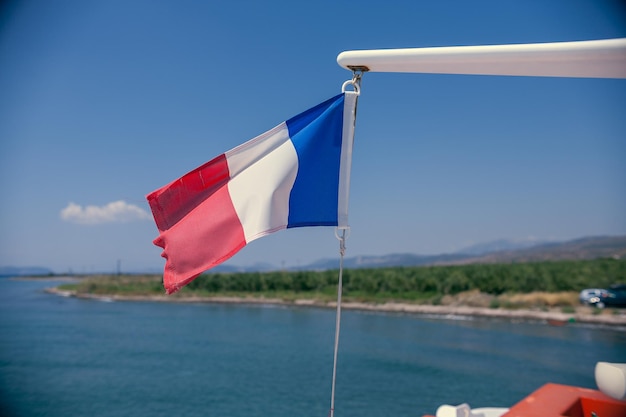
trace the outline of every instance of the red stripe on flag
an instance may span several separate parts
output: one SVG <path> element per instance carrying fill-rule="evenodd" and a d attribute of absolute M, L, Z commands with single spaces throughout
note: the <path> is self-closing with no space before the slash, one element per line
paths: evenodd
<path fill-rule="evenodd" d="M 160 233 L 154 244 L 163 248 L 162 256 L 166 259 L 164 274 L 164 285 L 168 294 L 175 292 L 207 270 L 230 258 L 246 244 L 244 232 L 228 191 L 229 171 L 225 155 L 221 155 L 190 172 L 179 179 L 151 193 L 147 197 Z"/>
<path fill-rule="evenodd" d="M 222 154 L 167 185 L 151 193 L 147 197 L 149 203 L 159 231 L 165 231 L 177 223 L 192 210 L 222 187 L 226 185 L 230 177 L 226 156 Z"/>
<path fill-rule="evenodd" d="M 216 191 L 207 199 L 198 205 L 180 221 L 168 230 L 161 232 L 160 236 L 154 241 L 156 245 L 163 247 L 162 256 L 167 259 L 164 272 L 164 285 L 168 294 L 175 292 L 190 282 L 203 272 L 223 262 L 231 257 L 246 245 L 244 232 L 231 200 L 227 185 Z"/>

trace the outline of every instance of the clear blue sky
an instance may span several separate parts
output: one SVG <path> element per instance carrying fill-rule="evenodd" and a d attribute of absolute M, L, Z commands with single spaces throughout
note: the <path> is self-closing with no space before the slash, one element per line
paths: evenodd
<path fill-rule="evenodd" d="M 530 0 L 521 2 L 489 1 L 222 1 L 134 1 L 35 0 L 2 2 L 0 16 L 0 266 L 47 266 L 58 272 L 114 271 L 119 259 L 124 270 L 159 269 L 165 264 L 152 240 L 158 235 L 144 195 L 221 153 L 338 93 L 351 74 L 336 64 L 336 56 L 344 50 L 361 49 L 569 41 L 626 37 L 626 10 L 621 1 Z M 626 80 L 574 79 L 371 73 L 364 76 L 357 121 L 350 207 L 351 234 L 346 255 L 378 255 L 400 252 L 430 254 L 456 251 L 471 244 L 498 239 L 571 239 L 584 236 L 626 234 Z M 333 228 L 307 228 L 284 231 L 255 241 L 228 262 L 237 266 L 263 262 L 291 266 L 339 256 Z"/>

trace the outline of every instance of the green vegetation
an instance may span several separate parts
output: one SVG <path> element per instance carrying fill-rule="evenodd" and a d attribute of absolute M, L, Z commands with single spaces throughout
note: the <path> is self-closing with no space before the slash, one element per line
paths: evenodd
<path fill-rule="evenodd" d="M 150 295 L 161 294 L 164 292 L 162 284 L 162 277 L 158 275 L 91 275 L 75 283 L 69 283 L 61 285 L 57 288 L 67 291 L 75 291 L 80 294 L 109 295 L 113 294 L 124 295 Z"/>
<path fill-rule="evenodd" d="M 390 301 L 435 304 L 449 303 L 451 298 L 459 297 L 463 294 L 480 294 L 489 296 L 480 300 L 483 305 L 493 308 L 517 308 L 531 304 L 539 306 L 572 305 L 577 302 L 577 293 L 584 288 L 596 287 L 603 288 L 626 279 L 626 260 L 598 259 L 594 260 L 499 264 L 478 264 L 454 266 L 404 267 L 344 270 L 343 279 L 343 293 L 345 301 L 361 301 L 379 303 Z M 302 271 L 292 272 L 282 271 L 258 273 L 208 273 L 199 277 L 172 297 L 243 296 L 277 298 L 285 300 L 304 299 L 315 299 L 321 301 L 332 301 L 336 296 L 338 270 L 323 271 Z M 160 275 L 112 275 L 89 277 L 75 284 L 62 285 L 59 289 L 99 295 L 160 295 L 164 293 Z"/>

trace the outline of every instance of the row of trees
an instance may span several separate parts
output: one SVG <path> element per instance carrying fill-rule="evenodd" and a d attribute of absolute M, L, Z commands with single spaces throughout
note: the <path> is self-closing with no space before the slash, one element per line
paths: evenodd
<path fill-rule="evenodd" d="M 400 267 L 373 269 L 357 269 L 345 270 L 343 274 L 344 295 L 373 294 L 393 295 L 402 298 L 414 298 L 419 294 L 453 294 L 476 289 L 489 294 L 498 295 L 506 292 L 525 293 L 536 291 L 554 292 L 561 291 L 579 291 L 584 288 L 605 288 L 612 284 L 626 281 L 626 260 L 599 259 L 595 260 L 500 264 L 483 264 L 452 266 L 412 267 Z M 327 271 L 302 271 L 292 272 L 282 271 L 258 273 L 236 273 L 230 274 L 210 273 L 201 276 L 187 286 L 191 290 L 201 290 L 209 292 L 314 292 L 331 294 L 336 292 L 338 270 Z"/>

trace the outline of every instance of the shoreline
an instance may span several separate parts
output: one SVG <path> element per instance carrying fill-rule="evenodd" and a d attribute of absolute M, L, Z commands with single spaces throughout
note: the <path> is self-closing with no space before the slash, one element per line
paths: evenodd
<path fill-rule="evenodd" d="M 494 308 L 463 306 L 441 305 L 429 305 L 393 302 L 387 302 L 379 304 L 358 302 L 342 302 L 342 309 L 380 313 L 389 313 L 447 317 L 467 317 L 516 321 L 535 321 L 544 322 L 549 325 L 560 326 L 572 323 L 623 327 L 626 331 L 626 309 L 623 313 L 615 314 L 593 314 L 593 308 L 581 306 L 571 313 L 553 310 L 544 311 L 540 310 Z M 147 296 L 135 295 L 130 296 L 112 295 L 79 294 L 73 291 L 64 291 L 54 287 L 45 289 L 45 292 L 59 296 L 106 301 L 157 302 L 192 303 L 237 304 L 270 305 L 293 307 L 302 307 L 336 309 L 337 302 L 324 302 L 312 299 L 297 299 L 293 301 L 288 301 L 281 299 L 246 297 L 226 297 L 222 296 L 208 297 L 191 296 L 187 297 L 179 297 L 152 295 Z"/>

